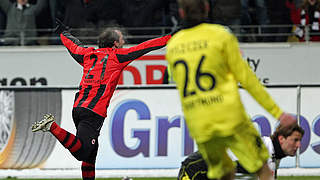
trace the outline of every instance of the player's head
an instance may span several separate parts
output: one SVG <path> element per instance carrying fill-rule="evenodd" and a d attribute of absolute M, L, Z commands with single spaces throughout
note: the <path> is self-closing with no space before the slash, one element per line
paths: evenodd
<path fill-rule="evenodd" d="M 188 22 L 200 22 L 206 20 L 208 16 L 209 8 L 209 4 L 207 0 L 178 0 L 179 8 L 179 14 L 181 18 Z"/>
<path fill-rule="evenodd" d="M 301 144 L 301 141 L 304 134 L 304 130 L 297 124 L 292 124 L 294 125 L 286 126 L 279 125 L 276 130 L 271 137 L 274 141 L 275 138 L 277 138 L 280 144 L 282 150 L 285 154 L 286 155 L 291 156 L 295 156 L 296 154 L 297 149 L 300 148 Z"/>
<path fill-rule="evenodd" d="M 304 0 L 306 1 L 311 5 L 313 6 L 314 5 L 317 3 L 317 0 Z"/>
<path fill-rule="evenodd" d="M 120 28 L 107 28 L 100 34 L 98 40 L 98 44 L 99 48 L 122 48 L 125 43 L 124 37 L 123 33 Z"/>
<path fill-rule="evenodd" d="M 26 5 L 28 2 L 28 0 L 17 0 L 17 3 L 22 5 Z"/>

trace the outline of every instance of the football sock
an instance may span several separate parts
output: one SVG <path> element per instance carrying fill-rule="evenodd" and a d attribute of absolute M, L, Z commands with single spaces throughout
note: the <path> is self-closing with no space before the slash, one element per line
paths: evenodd
<path fill-rule="evenodd" d="M 83 161 L 81 167 L 82 172 L 82 176 L 83 180 L 94 180 L 95 178 L 95 164 L 89 163 Z"/>
<path fill-rule="evenodd" d="M 62 145 L 72 153 L 76 152 L 80 149 L 82 145 L 80 140 L 74 135 L 63 129 L 58 125 L 54 122 L 53 122 L 50 128 L 50 132 L 55 136 Z"/>

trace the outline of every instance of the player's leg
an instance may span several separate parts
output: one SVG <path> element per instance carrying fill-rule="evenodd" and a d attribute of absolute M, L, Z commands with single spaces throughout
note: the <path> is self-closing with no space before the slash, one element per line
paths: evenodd
<path fill-rule="evenodd" d="M 197 143 L 199 151 L 200 152 L 208 167 L 208 171 L 207 175 L 209 179 L 219 179 L 223 178 L 223 180 L 230 180 L 234 179 L 234 173 L 235 165 L 228 155 L 227 152 L 227 148 L 226 144 L 230 141 L 230 137 L 213 137 L 212 139 L 206 142 L 202 143 Z"/>
<path fill-rule="evenodd" d="M 57 124 L 54 121 L 54 116 L 50 114 L 46 114 L 41 121 L 35 123 L 32 127 L 32 131 L 35 132 L 40 131 L 40 130 L 44 132 L 50 131 L 57 139 L 62 145 L 72 153 L 76 152 L 77 151 L 81 148 L 82 144 L 80 140 L 75 136 L 67 131 L 63 129 Z"/>
<path fill-rule="evenodd" d="M 95 163 L 90 163 L 83 161 L 81 167 L 82 175 L 82 179 L 85 180 L 94 180 L 95 178 Z"/>
<path fill-rule="evenodd" d="M 79 126 L 79 130 L 77 132 L 77 136 L 82 140 L 83 144 L 83 148 L 81 149 L 76 153 L 74 153 L 74 156 L 78 157 L 79 159 L 83 161 L 81 166 L 82 176 L 83 180 L 94 180 L 95 178 L 95 166 L 96 158 L 98 150 L 98 134 L 94 135 L 95 133 L 86 125 L 82 128 L 81 129 L 82 124 L 80 122 Z M 81 137 L 84 136 L 86 137 Z"/>
<path fill-rule="evenodd" d="M 73 117 L 75 124 L 77 128 L 77 132 L 76 136 L 81 140 L 82 144 L 82 148 L 78 151 L 73 154 L 77 159 L 83 161 L 81 167 L 83 180 L 95 180 L 95 166 L 96 158 L 98 150 L 98 138 L 101 128 L 103 124 L 104 118 L 89 110 L 82 108 L 74 108 Z"/>
<path fill-rule="evenodd" d="M 272 174 L 266 163 L 269 157 L 269 153 L 260 136 L 260 135 L 252 123 L 253 122 L 248 121 L 247 123 L 244 123 L 235 130 L 236 132 L 234 137 L 234 141 L 229 146 L 231 150 L 238 159 L 239 163 L 250 173 L 256 173 L 257 175 L 261 174 L 260 180 L 268 180 L 273 179 Z"/>
<path fill-rule="evenodd" d="M 51 115 L 45 115 L 43 120 L 38 122 L 32 126 L 33 133 L 40 130 L 45 131 L 50 131 L 64 147 L 68 149 L 73 156 L 79 161 L 83 161 L 82 166 L 82 174 L 85 180 L 89 180 L 94 179 L 95 175 L 95 162 L 98 149 L 98 138 L 100 130 L 104 120 L 104 118 L 96 114 L 89 110 L 82 108 L 74 108 L 72 113 L 74 122 L 77 129 L 77 133 L 76 136 L 70 133 L 62 128 L 54 122 L 54 117 Z"/>
<path fill-rule="evenodd" d="M 36 132 L 41 130 L 41 131 L 45 132 L 50 131 L 50 128 L 53 123 L 54 123 L 54 119 L 55 120 L 53 115 L 51 114 L 46 114 L 44 115 L 42 120 L 34 123 L 31 128 L 32 128 L 32 132 Z"/>

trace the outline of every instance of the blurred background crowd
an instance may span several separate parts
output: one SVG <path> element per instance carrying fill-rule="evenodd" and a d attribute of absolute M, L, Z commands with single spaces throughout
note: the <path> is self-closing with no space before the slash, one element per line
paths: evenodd
<path fill-rule="evenodd" d="M 97 36 L 102 29 L 109 26 L 120 26 L 125 28 L 127 33 L 126 35 L 128 43 L 133 44 L 170 32 L 173 26 L 183 26 L 178 14 L 178 6 L 176 0 L 0 0 L 0 45 L 46 45 L 59 44 L 60 42 L 57 36 L 51 31 L 55 26 L 55 18 L 59 18 L 65 24 L 71 28 L 72 34 L 78 37 L 86 43 L 94 43 Z M 320 32 L 319 28 L 320 16 L 320 0 L 209 0 L 211 8 L 210 16 L 207 22 L 225 25 L 229 27 L 236 35 L 240 42 L 281 42 L 320 41 Z"/>

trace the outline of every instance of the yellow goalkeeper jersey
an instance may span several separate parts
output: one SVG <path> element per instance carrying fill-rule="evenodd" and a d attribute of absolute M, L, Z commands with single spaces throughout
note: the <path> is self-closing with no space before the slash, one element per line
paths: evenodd
<path fill-rule="evenodd" d="M 185 119 L 191 135 L 194 138 L 199 142 L 204 142 L 210 139 L 213 134 L 220 136 L 228 136 L 234 133 L 235 128 L 245 122 L 251 121 L 248 116 L 241 101 L 238 87 L 239 83 L 244 88 L 254 97 L 256 101 L 266 109 L 271 114 L 278 119 L 283 111 L 279 107 L 273 100 L 248 65 L 242 58 L 236 37 L 224 27 L 219 25 L 203 23 L 191 28 L 181 30 L 172 37 L 167 44 L 166 57 L 170 67 L 180 95 L 182 107 Z"/>

